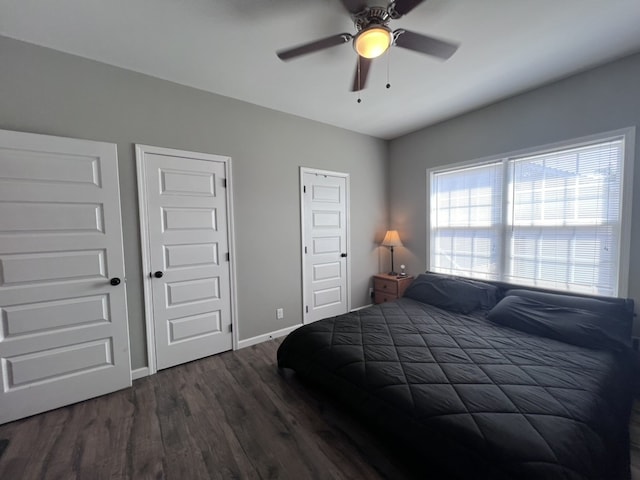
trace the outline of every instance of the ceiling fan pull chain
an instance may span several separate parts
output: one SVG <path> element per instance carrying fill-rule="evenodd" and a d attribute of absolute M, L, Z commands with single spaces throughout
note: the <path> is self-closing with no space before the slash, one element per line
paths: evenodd
<path fill-rule="evenodd" d="M 387 79 L 386 88 L 389 89 L 390 89 L 391 86 L 390 81 L 390 59 L 391 49 L 388 49 L 386 54 L 387 56 Z"/>
<path fill-rule="evenodd" d="M 361 58 L 358 54 L 357 62 L 357 66 L 358 86 L 358 95 L 357 102 L 358 104 L 362 102 L 361 97 L 361 74 L 360 76 L 361 70 Z"/>

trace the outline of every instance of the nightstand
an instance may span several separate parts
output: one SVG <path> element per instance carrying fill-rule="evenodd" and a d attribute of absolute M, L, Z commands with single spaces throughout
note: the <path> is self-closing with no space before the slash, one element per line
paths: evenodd
<path fill-rule="evenodd" d="M 410 285 L 414 278 L 413 276 L 399 277 L 394 275 L 382 274 L 378 274 L 373 276 L 374 288 L 374 303 L 377 304 L 383 303 L 395 300 L 403 296 L 405 290 Z"/>

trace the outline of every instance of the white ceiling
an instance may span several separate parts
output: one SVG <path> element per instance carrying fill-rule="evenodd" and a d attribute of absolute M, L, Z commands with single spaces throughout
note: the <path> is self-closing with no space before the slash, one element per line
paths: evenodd
<path fill-rule="evenodd" d="M 337 33 L 354 32 L 351 19 L 337 0 L 0 0 L 0 34 L 139 72 L 373 136 L 390 139 L 444 119 L 621 56 L 640 51 L 640 0 L 428 0 L 400 20 L 391 21 L 391 29 L 401 27 L 461 43 L 460 49 L 447 63 L 400 48 L 392 49 L 389 60 L 391 89 L 387 90 L 387 57 L 375 60 L 361 104 L 349 89 L 355 69 L 356 54 L 348 43 L 285 63 L 277 58 L 274 51 Z"/>

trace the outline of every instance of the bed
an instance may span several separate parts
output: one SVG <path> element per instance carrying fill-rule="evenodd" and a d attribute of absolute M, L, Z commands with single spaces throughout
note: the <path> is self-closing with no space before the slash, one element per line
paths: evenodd
<path fill-rule="evenodd" d="M 404 298 L 303 326 L 290 334 L 278 350 L 278 367 L 293 369 L 297 375 L 322 389 L 361 418 L 368 425 L 398 444 L 424 465 L 424 475 L 431 473 L 433 478 L 604 479 L 630 478 L 628 427 L 636 375 L 630 347 L 633 306 L 632 300 L 577 297 L 503 287 L 436 275 L 420 275 L 407 290 Z"/>

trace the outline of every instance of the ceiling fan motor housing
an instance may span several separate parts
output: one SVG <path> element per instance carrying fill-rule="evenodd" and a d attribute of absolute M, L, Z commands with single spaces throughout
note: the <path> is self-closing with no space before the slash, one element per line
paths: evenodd
<path fill-rule="evenodd" d="M 380 7 L 368 7 L 354 16 L 353 17 L 355 26 L 358 32 L 364 30 L 373 25 L 386 26 L 391 18 L 386 8 Z"/>

